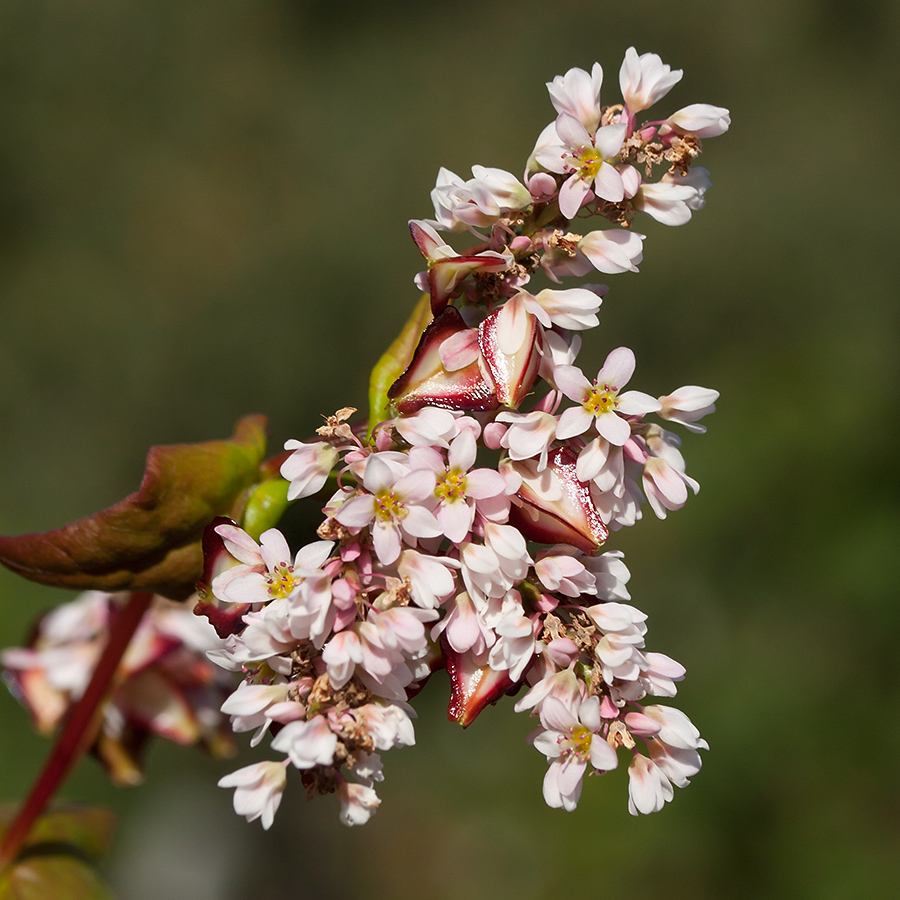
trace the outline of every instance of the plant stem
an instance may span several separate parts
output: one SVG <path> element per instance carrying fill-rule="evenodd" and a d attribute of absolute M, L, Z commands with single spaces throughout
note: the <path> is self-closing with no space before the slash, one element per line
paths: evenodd
<path fill-rule="evenodd" d="M 124 606 L 113 619 L 108 640 L 84 693 L 71 710 L 51 752 L 31 790 L 5 835 L 0 850 L 0 870 L 12 863 L 20 852 L 34 823 L 44 810 L 60 785 L 93 742 L 100 720 L 97 713 L 110 688 L 111 683 L 122 658 L 153 597 L 150 593 L 132 592 Z"/>

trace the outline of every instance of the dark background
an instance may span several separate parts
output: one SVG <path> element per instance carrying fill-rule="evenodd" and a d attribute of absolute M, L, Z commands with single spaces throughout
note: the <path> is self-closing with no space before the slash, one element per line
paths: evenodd
<path fill-rule="evenodd" d="M 689 898 L 894 898 L 900 870 L 897 441 L 896 163 L 900 6 L 887 0 L 642 3 L 336 3 L 277 0 L 3 0 L 0 20 L 0 532 L 48 529 L 107 505 L 137 487 L 148 445 L 225 437 L 241 413 L 268 413 L 273 445 L 309 435 L 323 413 L 364 402 L 367 373 L 417 298 L 411 280 L 421 263 L 405 221 L 432 214 L 428 195 L 440 164 L 465 175 L 474 163 L 520 171 L 538 133 L 554 116 L 543 84 L 572 66 L 605 66 L 605 102 L 616 102 L 618 64 L 630 44 L 686 71 L 683 80 L 658 107 L 660 116 L 695 101 L 728 106 L 735 122 L 729 134 L 707 142 L 704 157 L 714 184 L 706 208 L 687 226 L 671 230 L 643 218 L 646 259 L 638 276 L 616 276 L 580 361 L 587 370 L 623 342 L 638 355 L 634 387 L 658 394 L 694 382 L 723 393 L 708 435 L 686 439 L 688 470 L 703 486 L 684 510 L 610 541 L 627 552 L 634 604 L 650 614 L 649 644 L 689 667 L 679 701 L 711 744 L 701 775 L 662 812 L 640 820 L 627 816 L 625 771 L 589 781 L 576 813 L 547 810 L 541 799 L 544 758 L 524 742 L 532 723 L 503 702 L 464 733 L 444 719 L 446 682 L 436 679 L 419 700 L 418 746 L 387 754 L 382 808 L 364 829 L 342 829 L 333 797 L 308 804 L 293 778 L 271 833 L 238 819 L 215 780 L 238 763 L 210 763 L 193 751 L 157 745 L 144 787 L 115 792 L 92 761 L 84 762 L 63 795 L 112 804 L 121 814 L 119 838 L 106 870 L 121 899 L 242 897 L 551 898 L 572 895 Z M 0 696 L 0 789 L 7 800 L 22 797 L 49 745 L 31 734 L 24 711 Z M 20 644 L 34 615 L 68 596 L 0 573 L 3 645 Z M 239 761 L 266 758 L 264 746 Z"/>

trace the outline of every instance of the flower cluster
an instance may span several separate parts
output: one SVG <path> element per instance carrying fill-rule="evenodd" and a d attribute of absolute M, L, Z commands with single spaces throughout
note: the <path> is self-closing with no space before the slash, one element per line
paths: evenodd
<path fill-rule="evenodd" d="M 103 709 L 103 722 L 92 749 L 117 784 L 132 784 L 142 780 L 141 750 L 151 734 L 184 745 L 199 744 L 216 755 L 230 755 L 234 746 L 227 720 L 219 708 L 233 687 L 230 677 L 207 659 L 206 653 L 220 648 L 222 643 L 208 623 L 192 613 L 190 606 L 155 597 L 120 664 L 116 685 Z M 111 622 L 129 595 L 89 591 L 45 614 L 37 624 L 30 647 L 5 649 L 0 655 L 5 680 L 29 710 L 40 733 L 52 733 L 85 690 L 109 635 Z"/>
<path fill-rule="evenodd" d="M 543 795 L 551 807 L 575 808 L 585 772 L 604 773 L 628 757 L 630 812 L 655 812 L 698 770 L 704 742 L 683 712 L 647 702 L 647 697 L 672 698 L 685 670 L 669 657 L 644 650 L 645 615 L 627 603 L 629 574 L 618 551 L 599 552 L 611 532 L 639 522 L 645 502 L 660 519 L 683 505 L 698 483 L 687 474 L 678 436 L 661 423 L 703 432 L 699 420 L 714 410 L 718 392 L 690 385 L 659 397 L 629 388 L 636 360 L 628 347 L 613 349 L 594 378 L 576 366 L 582 332 L 595 327 L 605 287 L 525 290 L 532 276 L 542 271 L 555 283 L 565 276 L 636 271 L 645 239 L 628 228 L 639 211 L 667 224 L 681 224 L 705 204 L 707 170 L 692 167 L 705 139 L 728 129 L 728 111 L 698 103 L 661 120 L 638 124 L 637 115 L 663 97 L 682 76 L 654 55 L 628 51 L 619 75 L 623 104 L 601 106 L 602 68 L 573 69 L 547 86 L 559 117 L 539 136 L 522 181 L 504 170 L 475 167 L 468 182 L 442 168 L 432 195 L 436 218 L 410 222 L 412 236 L 429 265 L 415 281 L 430 297 L 432 317 L 387 392 L 380 421 L 354 424 L 352 407 L 330 416 L 313 441 L 289 441 L 282 471 L 291 501 L 328 491 L 317 540 L 293 552 L 276 528 L 254 539 L 232 521 L 218 520 L 208 541 L 210 594 L 227 639 L 214 660 L 244 677 L 222 708 L 238 732 L 253 731 L 253 745 L 272 735 L 270 746 L 282 758 L 249 765 L 219 782 L 235 789 L 235 810 L 269 828 L 285 787 L 287 769 L 297 769 L 309 795 L 338 792 L 345 824 L 365 823 L 380 803 L 374 785 L 382 779 L 381 751 L 414 743 L 411 700 L 436 670 L 446 668 L 451 683 L 450 718 L 467 726 L 488 703 L 527 687 L 515 709 L 530 710 L 540 723 L 532 742 L 549 760 Z M 574 234 L 570 222 L 593 214 L 624 227 Z M 438 232 L 475 234 L 479 245 L 458 253 Z M 660 164 L 668 170 L 658 181 L 649 180 Z"/>

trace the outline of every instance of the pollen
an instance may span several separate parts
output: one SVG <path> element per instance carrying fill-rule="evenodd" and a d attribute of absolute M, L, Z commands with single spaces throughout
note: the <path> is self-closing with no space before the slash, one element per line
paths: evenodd
<path fill-rule="evenodd" d="M 438 498 L 444 502 L 452 502 L 465 499 L 466 493 L 466 475 L 458 470 L 450 470 L 440 479 L 435 489 L 435 493 Z"/>
<path fill-rule="evenodd" d="M 583 759 L 589 758 L 593 732 L 584 725 L 579 724 L 572 727 L 568 742 L 571 752 Z"/>
<path fill-rule="evenodd" d="M 574 155 L 575 167 L 584 180 L 592 181 L 597 175 L 604 161 L 602 155 L 594 147 L 589 146 L 580 148 Z"/>
<path fill-rule="evenodd" d="M 583 403 L 583 408 L 589 413 L 596 416 L 615 411 L 619 404 L 616 398 L 618 392 L 616 387 L 606 384 L 602 385 L 596 385 L 588 392 Z"/>
<path fill-rule="evenodd" d="M 279 563 L 272 572 L 267 573 L 266 579 L 268 586 L 268 593 L 273 598 L 284 598 L 290 595 L 294 589 L 297 582 L 293 574 L 294 570 L 292 566 L 286 563 Z"/>
<path fill-rule="evenodd" d="M 393 491 L 387 490 L 383 490 L 376 495 L 375 500 L 375 514 L 377 518 L 383 521 L 389 521 L 402 518 L 407 514 L 407 510 L 403 502 Z"/>

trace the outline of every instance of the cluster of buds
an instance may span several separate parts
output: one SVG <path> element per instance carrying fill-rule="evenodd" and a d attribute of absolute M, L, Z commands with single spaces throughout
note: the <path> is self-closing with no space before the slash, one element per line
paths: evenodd
<path fill-rule="evenodd" d="M 205 653 L 219 649 L 223 643 L 208 622 L 193 615 L 190 606 L 155 596 L 122 660 L 108 701 L 103 707 L 103 721 L 91 748 L 116 784 L 129 786 L 142 780 L 142 751 L 149 737 L 161 737 L 183 745 L 199 744 L 216 756 L 232 755 L 234 742 L 227 718 L 219 709 L 233 688 L 231 677 L 209 661 Z M 29 647 L 7 648 L 0 655 L 6 683 L 28 708 L 38 731 L 46 735 L 55 731 L 87 686 L 109 636 L 112 623 L 129 595 L 90 591 L 44 615 L 37 624 Z"/>
<path fill-rule="evenodd" d="M 532 742 L 549 760 L 543 795 L 550 807 L 575 808 L 585 772 L 604 773 L 628 757 L 630 812 L 655 812 L 698 770 L 704 742 L 683 712 L 646 701 L 648 697 L 672 698 L 685 669 L 669 657 L 644 650 L 645 615 L 628 604 L 628 572 L 618 551 L 599 552 L 611 532 L 639 522 L 645 501 L 660 519 L 683 505 L 698 483 L 686 473 L 678 436 L 648 415 L 698 433 L 718 394 L 692 385 L 661 396 L 626 389 L 636 364 L 630 348 L 613 349 L 594 379 L 575 366 L 582 331 L 596 327 L 604 286 L 526 291 L 530 278 L 541 270 L 555 283 L 565 276 L 634 271 L 643 254 L 643 237 L 628 228 L 637 211 L 679 225 L 704 205 L 707 170 L 691 167 L 706 138 L 727 130 L 728 111 L 698 103 L 661 120 L 638 125 L 637 115 L 665 95 L 682 76 L 653 55 L 628 50 L 620 74 L 623 104 L 600 105 L 602 69 L 573 69 L 547 86 L 559 117 L 541 133 L 521 181 L 503 170 L 475 167 L 468 182 L 442 168 L 433 195 L 435 219 L 410 222 L 413 238 L 429 264 L 415 281 L 430 297 L 431 318 L 367 423 L 353 424 L 351 407 L 330 416 L 313 442 L 289 441 L 282 471 L 291 501 L 328 491 L 317 540 L 293 552 L 276 528 L 254 539 L 234 522 L 219 519 L 207 534 L 207 611 L 226 643 L 210 657 L 244 678 L 222 707 L 237 732 L 253 731 L 253 745 L 267 738 L 281 758 L 252 764 L 225 777 L 237 812 L 270 826 L 293 766 L 310 795 L 337 792 L 345 824 L 363 824 L 379 806 L 375 784 L 382 779 L 381 751 L 414 743 L 411 700 L 436 670 L 447 669 L 451 685 L 450 717 L 465 726 L 501 695 L 528 688 L 515 707 L 540 719 Z M 624 227 L 574 234 L 568 223 L 592 214 Z M 478 246 L 458 253 L 438 233 L 467 231 L 478 237 Z M 648 180 L 660 164 L 668 169 L 657 182 Z"/>

